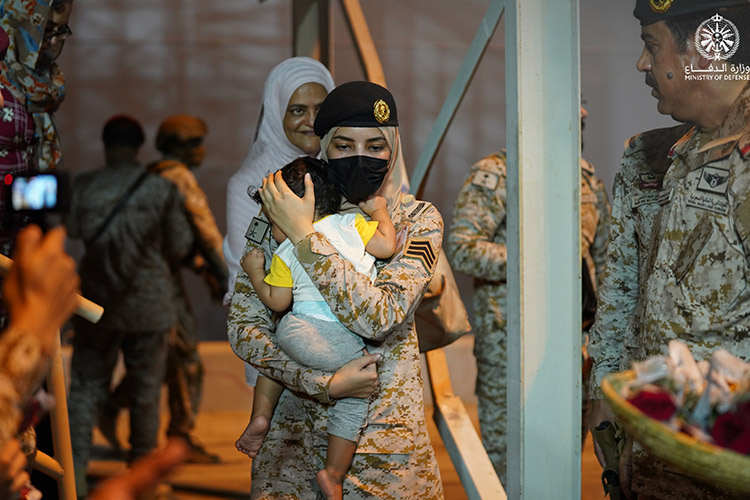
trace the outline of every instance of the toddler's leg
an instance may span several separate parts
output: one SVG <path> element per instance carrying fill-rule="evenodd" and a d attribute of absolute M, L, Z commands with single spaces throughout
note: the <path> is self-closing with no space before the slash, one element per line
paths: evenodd
<path fill-rule="evenodd" d="M 238 450 L 252 458 L 256 456 L 268 431 L 273 413 L 284 387 L 276 382 L 263 376 L 259 376 L 256 383 L 253 404 L 253 409 L 250 421 L 245 429 L 235 444 Z"/>
<path fill-rule="evenodd" d="M 343 484 L 346 474 L 352 463 L 357 444 L 355 442 L 330 434 L 329 435 L 326 462 L 325 468 L 319 471 L 316 476 L 317 483 L 325 495 L 327 500 L 343 500 Z"/>

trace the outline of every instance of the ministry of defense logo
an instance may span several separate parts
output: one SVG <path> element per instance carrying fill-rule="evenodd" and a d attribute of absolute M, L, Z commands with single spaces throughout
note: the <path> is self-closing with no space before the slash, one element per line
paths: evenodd
<path fill-rule="evenodd" d="M 740 40 L 740 34 L 735 24 L 717 13 L 713 16 L 700 24 L 696 31 L 694 41 L 696 48 L 700 54 L 707 59 L 712 60 L 726 60 L 732 57 L 738 51 Z"/>

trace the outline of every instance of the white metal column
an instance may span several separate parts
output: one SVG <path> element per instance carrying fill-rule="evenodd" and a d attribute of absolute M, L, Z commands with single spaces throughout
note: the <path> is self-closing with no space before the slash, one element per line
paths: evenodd
<path fill-rule="evenodd" d="M 580 499 L 580 418 L 581 340 L 580 249 L 579 181 L 580 171 L 580 97 L 578 0 L 507 0 L 505 12 L 506 58 L 508 181 L 508 330 L 509 334 L 508 441 L 508 497 L 514 499 Z"/>

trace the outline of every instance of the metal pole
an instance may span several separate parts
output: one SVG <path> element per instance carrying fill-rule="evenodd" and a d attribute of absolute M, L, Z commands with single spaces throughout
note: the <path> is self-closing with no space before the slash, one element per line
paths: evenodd
<path fill-rule="evenodd" d="M 580 361 L 581 357 L 580 226 L 579 203 L 580 175 L 580 98 L 578 0 L 507 0 L 505 22 L 506 32 L 508 203 L 508 353 L 509 366 L 508 407 L 508 496 L 513 499 L 580 498 Z"/>

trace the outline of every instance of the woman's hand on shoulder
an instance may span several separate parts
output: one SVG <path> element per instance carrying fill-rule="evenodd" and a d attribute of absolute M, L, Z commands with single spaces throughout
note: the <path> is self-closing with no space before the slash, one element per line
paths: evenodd
<path fill-rule="evenodd" d="M 380 354 L 370 355 L 365 349 L 364 356 L 355 359 L 342 366 L 334 375 L 330 381 L 329 390 L 329 396 L 334 399 L 338 399 L 346 397 L 363 398 L 369 398 L 372 393 L 377 389 L 378 383 L 376 364 L 381 358 Z"/>

